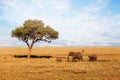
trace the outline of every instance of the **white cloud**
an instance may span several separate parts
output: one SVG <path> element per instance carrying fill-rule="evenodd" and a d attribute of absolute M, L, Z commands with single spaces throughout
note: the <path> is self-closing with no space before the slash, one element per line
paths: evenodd
<path fill-rule="evenodd" d="M 95 0 L 91 1 L 91 3 L 87 6 L 85 8 L 86 12 L 93 13 L 98 13 L 107 6 L 110 1 L 111 0 Z"/>
<path fill-rule="evenodd" d="M 21 42 L 18 42 L 18 40 L 14 38 L 4 36 L 0 36 L 0 46 L 24 46 L 25 44 Z"/>
<path fill-rule="evenodd" d="M 70 9 L 71 5 L 70 4 L 70 0 L 63 0 L 57 1 L 59 0 L 53 0 L 53 4 L 56 10 L 61 10 L 59 9 L 64 10 L 65 9 L 66 10 Z"/>
<path fill-rule="evenodd" d="M 43 0 L 32 0 L 32 1 L 37 8 L 46 8 L 44 7 L 50 8 L 56 10 L 61 10 L 66 9 L 64 10 L 70 9 L 71 5 L 70 4 L 70 0 L 59 0 L 61 1 L 57 0 L 50 0 L 52 1 L 47 0 L 41 1 Z"/>

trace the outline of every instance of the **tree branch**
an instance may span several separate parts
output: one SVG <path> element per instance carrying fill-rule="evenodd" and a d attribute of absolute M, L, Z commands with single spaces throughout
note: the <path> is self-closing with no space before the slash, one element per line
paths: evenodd
<path fill-rule="evenodd" d="M 30 47 L 32 48 L 34 43 L 35 43 L 35 39 L 32 39 L 32 42 Z"/>

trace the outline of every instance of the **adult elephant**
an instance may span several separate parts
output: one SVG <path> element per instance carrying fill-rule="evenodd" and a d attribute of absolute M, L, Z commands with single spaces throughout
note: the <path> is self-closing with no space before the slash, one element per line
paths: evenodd
<path fill-rule="evenodd" d="M 81 52 L 76 52 L 76 53 L 73 57 L 72 61 L 80 60 L 83 61 L 83 57 L 81 56 L 83 56 Z"/>
<path fill-rule="evenodd" d="M 69 59 L 70 56 L 72 56 L 72 61 L 73 61 L 77 60 L 75 59 L 83 61 L 82 54 L 84 51 L 83 49 L 82 52 L 69 52 L 67 61 L 71 61 Z"/>

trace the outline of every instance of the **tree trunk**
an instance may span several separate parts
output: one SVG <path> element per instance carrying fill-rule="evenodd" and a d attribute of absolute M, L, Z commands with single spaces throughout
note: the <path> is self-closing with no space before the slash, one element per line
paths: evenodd
<path fill-rule="evenodd" d="M 31 45 L 27 42 L 29 41 L 26 41 L 26 43 L 28 47 L 29 52 L 28 53 L 27 57 L 30 58 L 33 45 L 35 42 L 33 38 Z"/>
<path fill-rule="evenodd" d="M 32 49 L 30 46 L 29 49 L 28 56 L 26 57 L 30 58 Z"/>

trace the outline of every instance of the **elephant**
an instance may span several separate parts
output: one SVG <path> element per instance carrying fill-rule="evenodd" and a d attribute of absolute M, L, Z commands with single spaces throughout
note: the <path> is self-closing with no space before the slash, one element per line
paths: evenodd
<path fill-rule="evenodd" d="M 96 54 L 92 54 L 88 56 L 90 62 L 91 61 L 96 61 L 97 59 L 97 55 Z"/>
<path fill-rule="evenodd" d="M 67 61 L 69 61 L 69 56 L 72 56 L 72 61 L 73 61 L 77 60 L 75 59 L 83 61 L 82 54 L 84 51 L 83 49 L 82 52 L 69 52 Z"/>
<path fill-rule="evenodd" d="M 82 54 L 81 52 L 76 52 L 76 53 L 73 57 L 72 61 L 76 61 L 76 59 L 79 60 L 83 61 Z"/>

